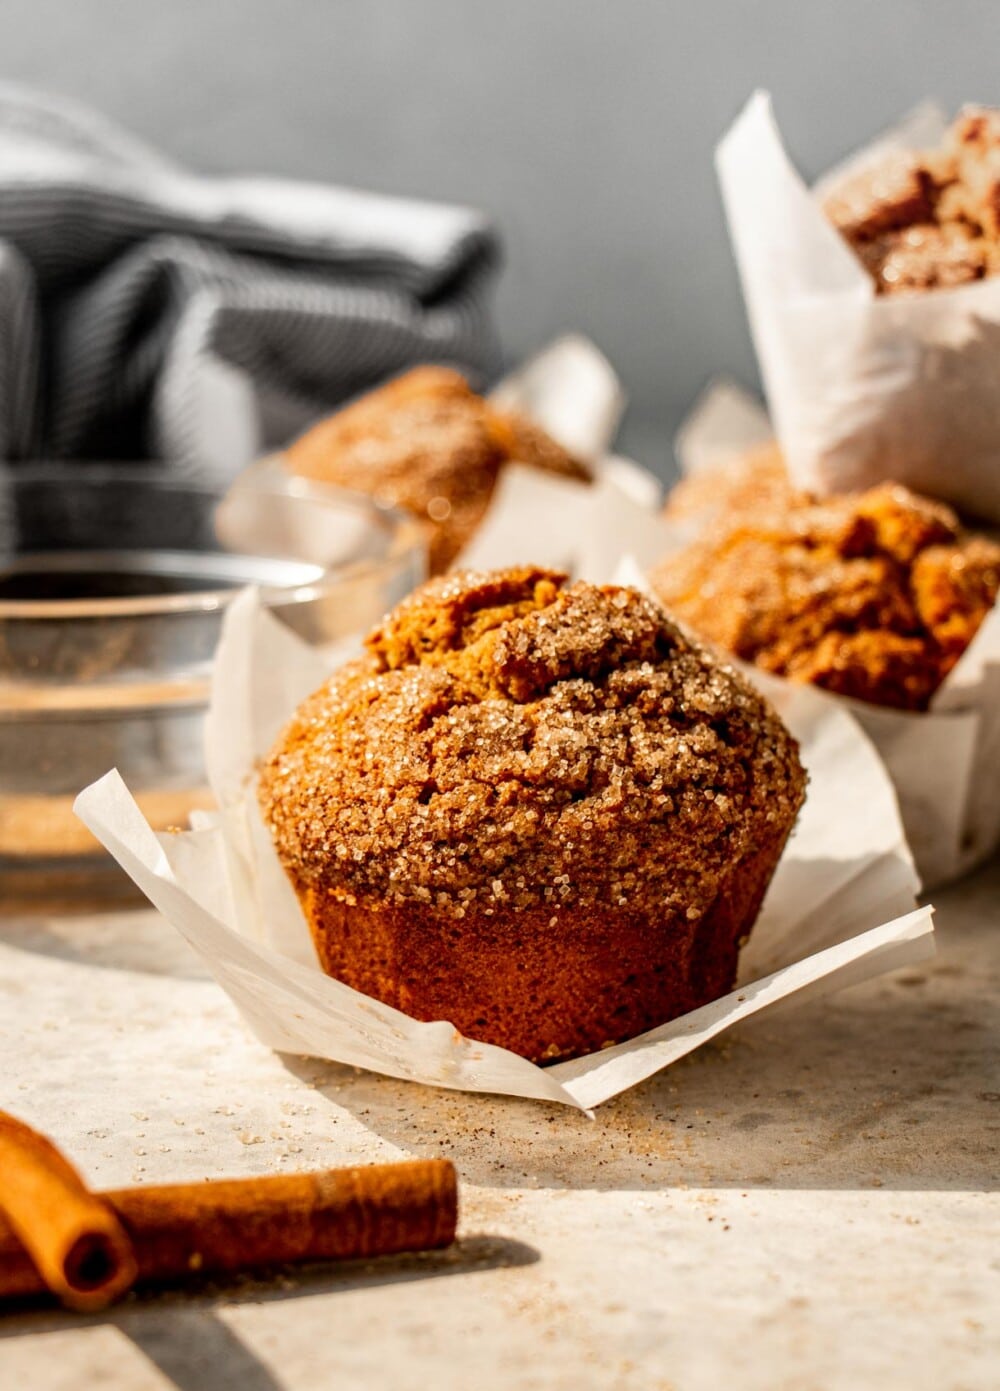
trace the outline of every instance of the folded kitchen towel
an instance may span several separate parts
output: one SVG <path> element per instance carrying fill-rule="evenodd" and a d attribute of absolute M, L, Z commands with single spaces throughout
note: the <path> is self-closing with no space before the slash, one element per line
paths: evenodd
<path fill-rule="evenodd" d="M 277 445 L 346 397 L 419 360 L 452 362 L 485 380 L 499 364 L 490 297 L 499 255 L 496 235 L 485 217 L 469 209 L 271 178 L 208 178 L 187 171 L 93 113 L 61 99 L 0 83 L 0 461 L 30 458 L 164 459 L 188 478 L 223 484 L 260 450 Z"/>

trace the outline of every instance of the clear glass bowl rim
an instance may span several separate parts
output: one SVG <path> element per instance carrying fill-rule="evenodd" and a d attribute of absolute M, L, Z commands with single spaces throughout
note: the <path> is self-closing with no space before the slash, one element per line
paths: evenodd
<path fill-rule="evenodd" d="M 301 499 L 307 505 L 348 510 L 371 517 L 390 537 L 387 553 L 328 567 L 313 566 L 321 577 L 298 586 L 259 586 L 265 602 L 285 605 L 310 602 L 334 593 L 341 584 L 392 575 L 399 567 L 426 553 L 426 541 L 418 521 L 403 510 L 365 494 L 289 475 L 254 482 L 254 491 L 261 496 Z M 192 613 L 220 609 L 231 602 L 241 589 L 230 586 L 193 590 L 176 594 L 90 599 L 0 599 L 0 622 L 78 619 Z M 12 465 L 3 486 L 16 489 L 20 483 L 79 484 L 83 470 L 95 487 L 114 481 L 149 487 L 151 491 L 175 491 L 204 496 L 207 502 L 221 502 L 226 494 L 208 484 L 179 477 L 177 471 L 153 464 L 106 464 L 83 461 L 79 463 L 41 462 Z M 0 568 L 5 560 L 0 552 Z"/>

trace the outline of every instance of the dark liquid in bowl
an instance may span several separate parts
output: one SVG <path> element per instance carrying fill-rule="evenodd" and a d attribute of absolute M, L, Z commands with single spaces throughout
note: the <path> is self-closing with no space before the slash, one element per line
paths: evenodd
<path fill-rule="evenodd" d="M 234 555 L 220 552 L 133 551 L 55 552 L 19 556 L 0 568 L 0 601 L 46 602 L 89 601 L 157 598 L 233 590 L 249 583 L 286 587 L 311 583 L 321 574 L 318 568 L 300 562 Z"/>
<path fill-rule="evenodd" d="M 0 600 L 49 601 L 132 598 L 201 592 L 239 587 L 239 581 L 212 576 L 153 574 L 141 572 L 92 570 L 39 573 L 12 572 L 0 575 Z"/>

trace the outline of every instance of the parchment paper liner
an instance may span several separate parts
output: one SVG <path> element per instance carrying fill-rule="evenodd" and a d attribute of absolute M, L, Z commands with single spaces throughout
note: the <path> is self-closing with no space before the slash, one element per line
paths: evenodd
<path fill-rule="evenodd" d="M 964 286 L 879 297 L 869 276 L 822 211 L 819 199 L 836 177 L 871 163 L 892 150 L 936 146 L 945 130 L 944 114 L 928 103 L 827 175 L 812 193 L 787 157 L 766 92 L 756 92 L 717 149 L 716 163 L 770 413 L 793 478 L 804 486 L 835 491 L 858 489 L 889 479 L 949 500 L 972 514 L 1000 521 L 1000 277 L 994 276 Z"/>

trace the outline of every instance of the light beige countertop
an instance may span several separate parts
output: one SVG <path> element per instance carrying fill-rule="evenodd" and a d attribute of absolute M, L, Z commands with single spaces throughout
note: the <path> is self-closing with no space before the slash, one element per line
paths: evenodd
<path fill-rule="evenodd" d="M 201 1391 L 406 1391 L 427 1388 L 563 1388 L 792 1391 L 988 1391 L 1000 1381 L 1000 863 L 939 897 L 937 960 L 825 1000 L 763 1017 L 598 1110 L 595 1121 L 556 1107 L 425 1089 L 314 1061 L 282 1059 L 260 1046 L 181 940 L 150 910 L 74 918 L 19 917 L 0 920 L 0 1103 L 53 1136 L 97 1186 L 259 1173 L 441 1153 L 455 1160 L 462 1183 L 461 1239 L 453 1252 L 307 1270 L 272 1281 L 205 1285 L 193 1294 L 137 1295 L 106 1315 L 84 1318 L 41 1310 L 0 1316 L 0 1387 L 5 1391 Z"/>

